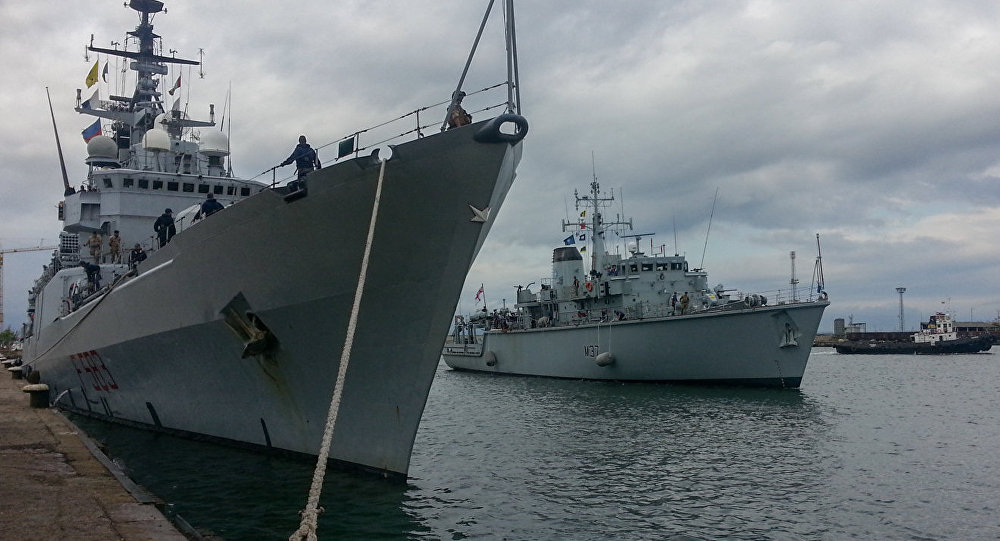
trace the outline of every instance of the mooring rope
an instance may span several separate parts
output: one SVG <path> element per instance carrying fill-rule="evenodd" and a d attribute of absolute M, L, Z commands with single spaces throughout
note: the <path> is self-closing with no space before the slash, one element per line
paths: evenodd
<path fill-rule="evenodd" d="M 378 212 L 386 163 L 384 159 L 381 164 L 368 233 L 360 273 L 346 335 L 337 377 L 316 466 L 313 477 L 306 508 L 300 512 L 302 518 L 299 529 L 288 539 L 292 541 L 304 540 L 314 541 L 318 539 L 316 535 L 318 515 L 323 509 L 318 506 L 334 431 L 335 423 L 337 418 L 357 323 L 359 309 L 365 282 Z"/>

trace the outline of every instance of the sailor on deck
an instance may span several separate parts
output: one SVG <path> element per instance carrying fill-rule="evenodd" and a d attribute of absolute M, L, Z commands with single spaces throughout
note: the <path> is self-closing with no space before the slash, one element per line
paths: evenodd
<path fill-rule="evenodd" d="M 176 229 L 172 215 L 172 210 L 168 207 L 164 212 L 154 223 L 154 230 L 157 234 L 160 248 L 164 247 L 176 233 Z"/>
<path fill-rule="evenodd" d="M 456 91 L 452 97 L 452 102 L 449 107 L 448 118 L 448 129 L 462 126 L 472 123 L 472 116 L 462 107 L 461 103 L 466 94 L 462 91 Z"/>
<path fill-rule="evenodd" d="M 294 161 L 296 164 L 297 180 L 289 183 L 289 187 L 296 191 L 306 175 L 316 169 L 320 169 L 321 165 L 316 151 L 308 144 L 305 135 L 300 135 L 299 142 L 289 157 L 278 166 L 282 167 L 290 164 Z"/>

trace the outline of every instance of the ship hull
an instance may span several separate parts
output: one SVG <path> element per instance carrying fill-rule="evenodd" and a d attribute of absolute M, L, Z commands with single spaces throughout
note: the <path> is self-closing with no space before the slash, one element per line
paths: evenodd
<path fill-rule="evenodd" d="M 598 324 L 507 332 L 492 331 L 482 336 L 482 344 L 469 345 L 447 344 L 442 357 L 451 368 L 503 374 L 601 380 L 726 384 L 795 388 L 800 384 L 823 311 L 828 301 L 739 310 Z M 609 362 L 605 353 L 613 354 L 613 361 Z"/>
<path fill-rule="evenodd" d="M 910 354 L 929 355 L 977 353 L 987 351 L 992 347 L 993 341 L 989 335 L 969 338 L 961 338 L 954 340 L 924 343 L 906 342 L 889 342 L 875 343 L 864 341 L 841 342 L 834 345 L 837 352 L 841 354 Z"/>
<path fill-rule="evenodd" d="M 37 313 L 36 321 L 54 321 L 39 328 L 25 346 L 24 362 L 49 384 L 58 406 L 105 419 L 314 456 L 319 450 L 352 311 L 379 176 L 383 182 L 370 259 L 330 455 L 332 460 L 396 476 L 405 476 L 414 439 L 451 317 L 466 275 L 512 183 L 521 151 L 520 142 L 476 142 L 484 122 L 394 146 L 392 156 L 385 164 L 367 157 L 344 161 L 309 175 L 307 196 L 287 199 L 281 190 L 267 190 L 218 213 L 180 234 L 140 265 L 138 275 L 122 279 L 106 294 L 66 316 Z"/>

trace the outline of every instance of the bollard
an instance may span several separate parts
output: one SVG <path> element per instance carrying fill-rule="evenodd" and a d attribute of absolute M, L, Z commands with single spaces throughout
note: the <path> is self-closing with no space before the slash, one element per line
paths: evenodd
<path fill-rule="evenodd" d="M 8 372 L 9 371 L 13 379 L 23 379 L 23 368 L 19 366 L 15 366 L 17 367 L 12 367 L 8 368 Z"/>
<path fill-rule="evenodd" d="M 22 391 L 29 394 L 29 405 L 33 408 L 45 408 L 49 407 L 49 395 L 50 393 L 48 384 L 31 384 L 23 386 Z"/>

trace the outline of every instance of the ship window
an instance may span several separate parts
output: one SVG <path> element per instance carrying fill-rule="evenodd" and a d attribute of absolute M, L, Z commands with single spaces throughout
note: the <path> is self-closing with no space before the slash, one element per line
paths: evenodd
<path fill-rule="evenodd" d="M 223 192 L 223 186 L 219 185 L 215 185 L 213 188 L 213 193 L 217 195 L 221 195 Z"/>
<path fill-rule="evenodd" d="M 154 180 L 153 182 L 152 189 L 155 190 L 159 190 L 163 189 L 163 181 L 159 180 Z"/>
<path fill-rule="evenodd" d="M 642 271 L 652 271 L 653 269 L 653 264 L 651 263 L 642 263 Z"/>
<path fill-rule="evenodd" d="M 631 264 L 630 267 L 630 272 L 635 273 L 639 272 L 638 271 L 638 265 L 636 264 Z"/>
<path fill-rule="evenodd" d="M 663 271 L 668 270 L 668 264 L 664 263 L 657 263 L 656 266 L 656 270 L 659 271 Z"/>
<path fill-rule="evenodd" d="M 234 195 L 235 193 L 235 187 L 233 186 L 228 186 L 226 191 L 227 195 Z"/>
<path fill-rule="evenodd" d="M 144 189 L 148 189 L 149 187 L 149 183 L 148 179 L 139 179 L 138 184 L 139 188 Z"/>
<path fill-rule="evenodd" d="M 198 193 L 202 194 L 206 194 L 209 193 L 210 186 L 206 184 L 199 184 L 198 189 Z"/>
<path fill-rule="evenodd" d="M 178 191 L 179 185 L 179 183 L 174 181 L 168 181 L 167 184 L 167 190 L 170 191 Z"/>
<path fill-rule="evenodd" d="M 250 189 L 246 187 L 244 187 L 240 189 L 240 196 L 249 196 L 250 194 Z"/>
<path fill-rule="evenodd" d="M 194 192 L 194 184 L 192 183 L 183 183 L 183 187 L 182 191 L 185 192 Z"/>
<path fill-rule="evenodd" d="M 129 177 L 125 177 L 123 180 L 123 187 L 129 188 L 134 187 L 134 179 Z"/>
<path fill-rule="evenodd" d="M 113 186 L 112 179 L 107 177 L 106 176 L 103 180 L 104 188 L 112 188 Z"/>
<path fill-rule="evenodd" d="M 682 270 L 682 266 L 681 263 L 677 262 L 673 262 L 670 264 L 671 270 Z"/>

